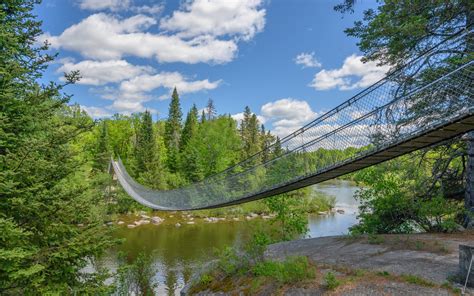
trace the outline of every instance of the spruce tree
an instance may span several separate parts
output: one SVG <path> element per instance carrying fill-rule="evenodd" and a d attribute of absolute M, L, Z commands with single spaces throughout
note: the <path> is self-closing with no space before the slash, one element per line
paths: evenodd
<path fill-rule="evenodd" d="M 169 113 L 167 121 L 166 121 L 164 138 L 166 147 L 168 152 L 168 167 L 171 172 L 176 172 L 177 168 L 178 159 L 179 155 L 179 146 L 181 134 L 182 124 L 182 113 L 180 105 L 179 96 L 176 88 L 174 88 L 171 101 L 169 107 Z"/>
<path fill-rule="evenodd" d="M 198 111 L 196 105 L 193 105 L 187 115 L 182 133 L 180 141 L 180 151 L 186 150 L 185 149 L 190 139 L 196 134 L 198 126 Z"/>
<path fill-rule="evenodd" d="M 152 117 L 150 111 L 145 111 L 142 115 L 138 128 L 136 138 L 135 158 L 136 160 L 136 173 L 139 175 L 144 173 L 152 169 L 151 166 L 155 159 L 156 140 L 154 135 Z"/>
<path fill-rule="evenodd" d="M 97 139 L 93 164 L 93 169 L 98 172 L 105 172 L 109 164 L 111 155 L 110 154 L 108 139 L 108 130 L 106 121 L 102 121 L 100 124 L 100 133 Z"/>

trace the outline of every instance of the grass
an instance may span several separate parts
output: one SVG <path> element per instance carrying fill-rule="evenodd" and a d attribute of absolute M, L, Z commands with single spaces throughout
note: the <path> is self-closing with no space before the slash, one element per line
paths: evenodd
<path fill-rule="evenodd" d="M 378 244 L 376 245 L 384 243 L 384 238 L 381 236 L 373 234 L 369 234 L 368 237 L 368 243 L 371 244 Z"/>
<path fill-rule="evenodd" d="M 409 274 L 403 274 L 405 275 L 401 275 L 402 280 L 403 280 L 409 283 L 418 285 L 422 286 L 431 287 L 435 286 L 434 284 L 418 276 Z"/>
<path fill-rule="evenodd" d="M 275 280 L 281 284 L 285 284 L 298 282 L 310 278 L 314 278 L 315 274 L 314 268 L 310 265 L 307 258 L 303 256 L 296 256 L 294 257 L 289 257 L 282 262 L 278 261 L 264 261 L 255 265 L 252 270 L 253 274 L 258 277 L 268 277 Z"/>

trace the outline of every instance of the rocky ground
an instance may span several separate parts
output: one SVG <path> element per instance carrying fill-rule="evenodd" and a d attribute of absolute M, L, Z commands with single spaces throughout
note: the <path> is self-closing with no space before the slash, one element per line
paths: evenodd
<path fill-rule="evenodd" d="M 463 232 L 452 234 L 388 235 L 352 237 L 345 236 L 317 238 L 278 243 L 269 246 L 265 254 L 266 258 L 277 260 L 282 260 L 288 256 L 306 256 L 315 267 L 316 275 L 313 279 L 294 284 L 277 287 L 273 284 L 263 285 L 251 294 L 264 295 L 415 295 L 460 295 L 462 286 L 456 283 L 463 280 L 458 277 L 459 255 L 459 243 L 474 246 L 474 232 Z M 225 292 L 213 291 L 202 291 L 197 295 L 243 295 L 250 294 L 243 283 L 243 285 L 237 285 L 233 290 Z M 325 275 L 329 272 L 335 274 L 338 283 L 336 287 L 328 288 L 325 282 Z M 474 290 L 467 289 L 466 295 L 474 295 Z"/>

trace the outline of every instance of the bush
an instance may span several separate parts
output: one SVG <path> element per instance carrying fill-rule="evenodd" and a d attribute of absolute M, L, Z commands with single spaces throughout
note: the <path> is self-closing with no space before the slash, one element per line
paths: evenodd
<path fill-rule="evenodd" d="M 325 274 L 324 278 L 327 289 L 332 290 L 336 288 L 340 285 L 340 281 L 336 279 L 336 278 L 334 274 L 335 273 L 329 272 Z"/>
<path fill-rule="evenodd" d="M 156 272 L 153 266 L 152 256 L 141 252 L 134 261 L 134 262 L 130 264 L 122 263 L 119 267 L 115 279 L 115 283 L 116 290 L 115 295 L 130 295 L 130 293 L 134 293 L 136 295 L 155 295 L 154 291 L 157 286 L 157 284 L 152 280 Z M 125 258 L 122 254 L 122 260 Z"/>

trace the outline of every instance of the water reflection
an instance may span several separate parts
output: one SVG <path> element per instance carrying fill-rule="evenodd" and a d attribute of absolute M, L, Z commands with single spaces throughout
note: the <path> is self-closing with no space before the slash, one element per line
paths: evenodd
<path fill-rule="evenodd" d="M 179 291 L 190 278 L 192 274 L 192 270 L 204 262 L 213 258 L 216 250 L 221 250 L 226 246 L 240 245 L 247 240 L 254 227 L 264 222 L 260 219 L 248 221 L 209 223 L 200 222 L 193 225 L 185 224 L 178 228 L 172 223 L 161 225 L 143 225 L 133 229 L 122 227 L 117 232 L 117 237 L 127 239 L 116 251 L 124 251 L 129 255 L 129 259 L 134 259 L 141 251 L 150 254 L 154 257 L 157 272 L 155 280 L 159 285 L 157 291 L 158 295 L 179 295 Z M 336 213 L 324 216 L 314 215 L 309 215 L 309 236 L 314 237 L 345 234 L 350 226 L 356 223 L 357 203 L 352 196 L 357 189 L 352 183 L 345 181 L 334 181 L 314 186 L 314 190 L 326 195 L 336 196 L 336 209 L 344 209 L 344 214 Z M 117 263 L 115 262 L 116 252 L 110 252 L 108 267 L 114 268 Z"/>

